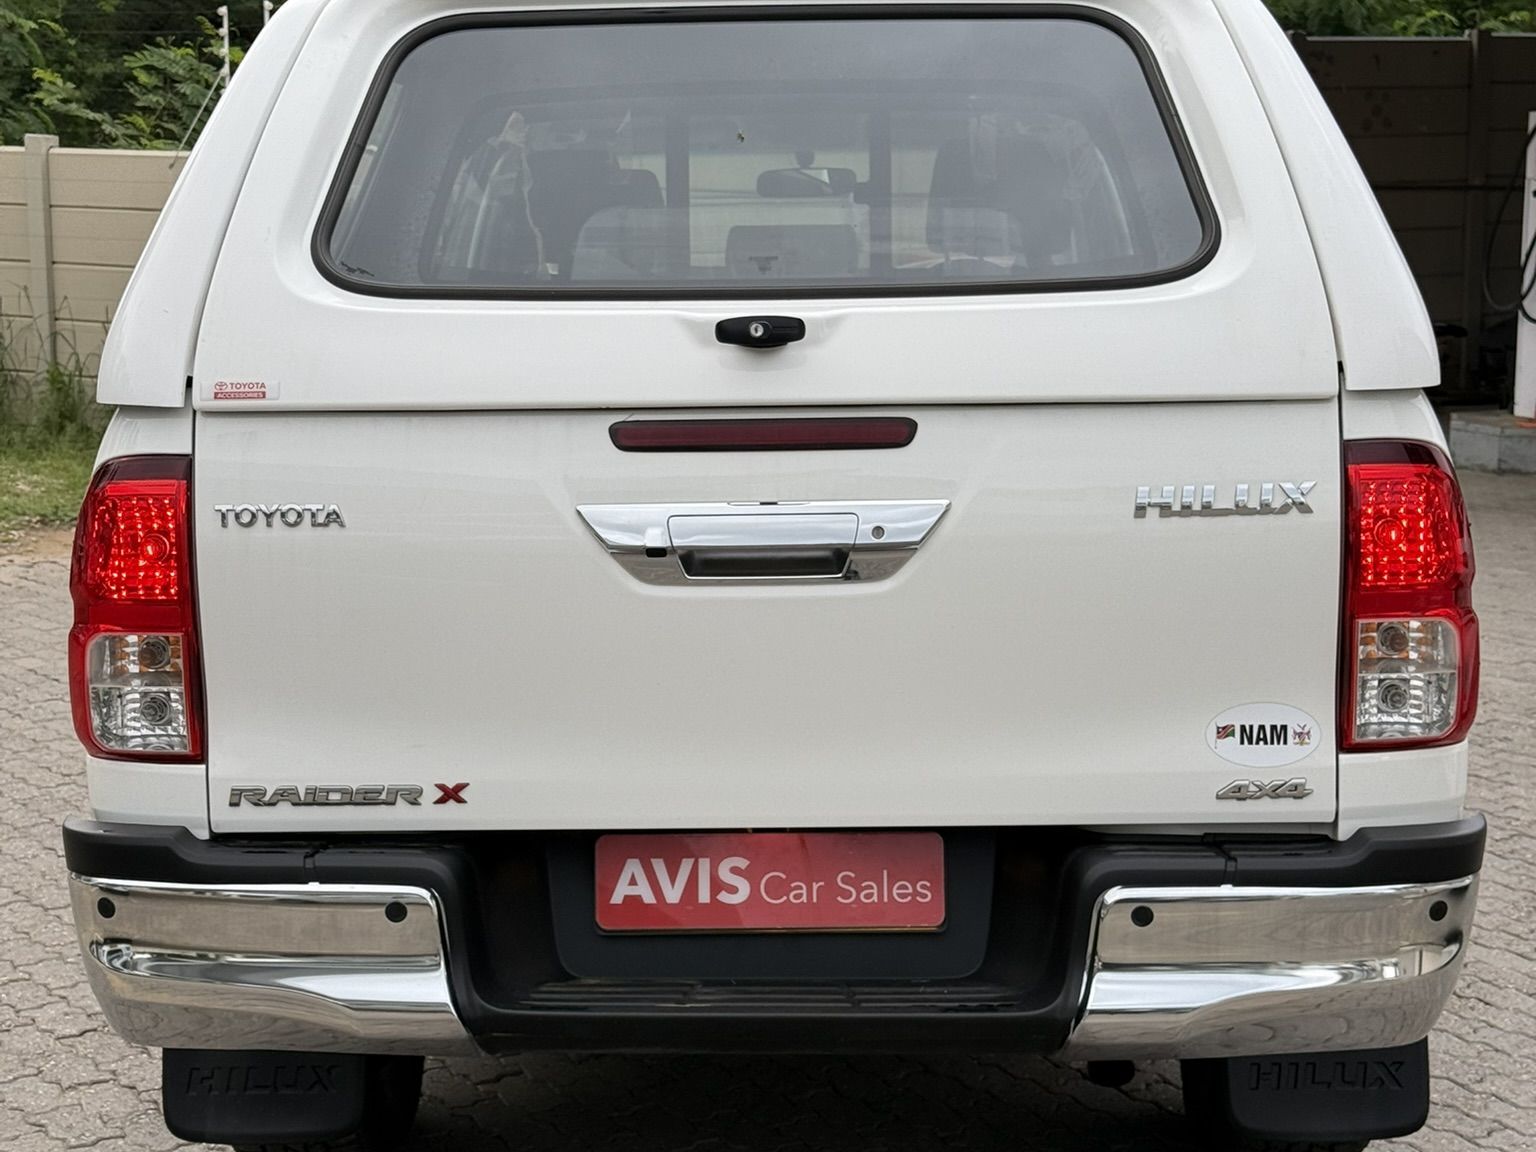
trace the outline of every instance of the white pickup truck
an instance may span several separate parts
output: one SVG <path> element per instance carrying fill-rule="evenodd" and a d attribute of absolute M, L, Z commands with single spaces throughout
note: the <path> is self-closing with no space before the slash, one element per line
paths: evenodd
<path fill-rule="evenodd" d="M 288 0 L 246 58 L 182 175 L 122 302 L 100 369 L 100 400 L 117 406 L 82 513 L 74 560 L 70 679 L 93 811 L 64 827 L 75 920 L 93 989 L 127 1040 L 164 1048 L 166 1122 L 180 1136 L 251 1146 L 400 1143 L 415 1112 L 423 1055 L 551 1048 L 670 1052 L 940 1050 L 1060 1053 L 1115 1083 L 1140 1059 L 1177 1058 L 1202 1147 L 1358 1145 L 1422 1125 L 1429 1104 L 1427 1037 L 1461 969 L 1473 915 L 1485 824 L 1462 809 L 1479 662 L 1467 515 L 1425 390 L 1439 377 L 1433 334 L 1403 259 L 1337 127 L 1261 0 L 775 4 Z"/>

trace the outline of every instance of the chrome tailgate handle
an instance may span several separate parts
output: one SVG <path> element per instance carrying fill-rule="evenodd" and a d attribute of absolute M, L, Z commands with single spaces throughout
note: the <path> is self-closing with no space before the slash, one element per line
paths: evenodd
<path fill-rule="evenodd" d="M 583 505 L 577 510 L 607 550 L 637 578 L 658 584 L 866 581 L 884 579 L 902 566 L 947 511 L 948 501 L 904 501 Z"/>
<path fill-rule="evenodd" d="M 846 573 L 857 534 L 858 517 L 852 513 L 766 514 L 744 509 L 728 514 L 671 516 L 668 521 L 669 536 L 683 574 L 690 579 L 817 579 L 840 578 Z"/>

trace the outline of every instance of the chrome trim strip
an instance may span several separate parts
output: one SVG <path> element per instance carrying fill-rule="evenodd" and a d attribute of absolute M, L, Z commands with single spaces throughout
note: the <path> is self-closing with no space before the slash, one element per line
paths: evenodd
<path fill-rule="evenodd" d="M 104 880 L 71 875 L 71 902 L 88 978 L 108 1020 L 130 1042 L 161 1047 L 244 1048 L 419 1054 L 467 1054 L 479 1051 L 457 1016 L 451 997 L 440 907 L 426 889 L 376 885 L 186 885 Z"/>
<path fill-rule="evenodd" d="M 1476 876 L 1444 883 L 1343 888 L 1116 888 L 1105 893 L 1098 905 L 1083 1006 L 1065 1053 L 1073 1058 L 1213 1057 L 1388 1047 L 1417 1041 L 1429 1032 L 1450 994 L 1464 958 L 1476 897 Z"/>
<path fill-rule="evenodd" d="M 577 511 L 610 554 L 638 580 L 660 585 L 787 584 L 882 580 L 896 572 L 924 542 L 950 506 L 947 500 L 919 501 L 808 501 L 772 503 L 744 502 L 579 505 Z M 691 577 L 682 569 L 678 551 L 823 548 L 832 545 L 851 549 L 845 570 L 833 575 L 745 577 Z"/>
<path fill-rule="evenodd" d="M 800 548 L 831 547 L 852 548 L 856 542 L 859 520 L 854 514 L 814 512 L 767 515 L 717 514 L 687 514 L 670 516 L 667 521 L 670 544 L 673 550 L 720 548 L 746 549 L 755 548 Z"/>

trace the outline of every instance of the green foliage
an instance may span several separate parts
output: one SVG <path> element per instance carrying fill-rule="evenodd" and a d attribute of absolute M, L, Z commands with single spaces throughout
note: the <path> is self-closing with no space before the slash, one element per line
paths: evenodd
<path fill-rule="evenodd" d="M 219 76 L 219 50 L 212 28 L 208 28 L 201 54 L 193 46 L 161 40 L 123 58 L 129 74 L 127 86 L 133 107 L 116 122 L 122 146 L 142 148 L 173 147 L 192 132 L 193 123 Z M 238 48 L 232 48 L 232 62 L 238 64 L 241 53 Z"/>
<path fill-rule="evenodd" d="M 216 31 L 206 21 L 201 21 L 202 41 L 197 45 L 160 39 L 122 57 L 116 108 L 105 109 L 72 81 L 52 69 L 36 69 L 34 101 L 55 123 L 73 126 L 77 133 L 93 137 L 89 142 L 113 147 L 143 149 L 169 149 L 192 137 L 219 79 L 221 51 Z M 237 65 L 244 52 L 232 45 L 231 62 Z"/>
<path fill-rule="evenodd" d="M 0 0 L 0 144 L 18 144 L 26 132 L 54 132 L 65 146 L 103 146 L 133 148 L 173 148 L 206 117 L 206 104 L 218 81 L 221 59 L 220 37 L 208 17 L 218 4 L 213 0 Z M 231 66 L 237 66 L 250 39 L 260 26 L 260 0 L 237 0 L 231 4 Z"/>
<path fill-rule="evenodd" d="M 1473 29 L 1501 32 L 1536 31 L 1536 12 L 1530 0 L 1489 0 L 1483 4 L 1467 0 L 1265 0 L 1284 27 L 1314 35 L 1429 36 L 1458 36 Z"/>
<path fill-rule="evenodd" d="M 75 84 L 51 70 L 38 69 L 36 101 L 57 122 L 68 122 L 95 133 L 97 143 L 113 147 L 139 149 L 170 149 L 193 136 L 195 123 L 200 123 L 220 74 L 220 47 L 215 31 L 203 20 L 203 42 L 197 46 L 161 39 L 122 58 L 124 103 L 117 112 L 99 110 Z M 244 53 L 237 47 L 231 47 L 232 63 L 237 65 Z"/>
<path fill-rule="evenodd" d="M 49 58 L 59 52 L 67 37 L 57 19 L 58 5 L 30 0 L 0 0 L 0 143 L 18 142 L 26 132 L 51 132 L 53 124 L 46 114 L 30 97 L 33 90 L 35 72 L 45 67 Z"/>
<path fill-rule="evenodd" d="M 1528 2 L 1507 2 L 1486 4 L 1458 3 L 1453 0 L 1445 0 L 1439 5 L 1413 5 L 1411 11 L 1399 14 L 1393 21 L 1393 33 L 1399 35 L 1455 36 L 1471 27 L 1494 32 L 1536 32 L 1536 9 Z"/>
<path fill-rule="evenodd" d="M 1385 0 L 1266 0 L 1273 14 L 1285 28 L 1314 35 L 1347 35 L 1368 33 L 1378 22 Z"/>
<path fill-rule="evenodd" d="M 39 67 L 32 72 L 34 87 L 28 100 L 36 114 L 47 120 L 49 132 L 58 132 L 67 136 L 70 132 L 60 128 L 61 124 L 82 128 L 86 125 L 95 125 L 104 137 L 111 136 L 107 129 L 112 123 L 112 116 L 88 108 L 85 103 L 86 98 L 75 84 L 51 68 Z"/>

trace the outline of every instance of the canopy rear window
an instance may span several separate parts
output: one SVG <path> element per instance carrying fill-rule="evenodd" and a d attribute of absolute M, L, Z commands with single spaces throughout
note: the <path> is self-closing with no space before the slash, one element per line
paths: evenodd
<path fill-rule="evenodd" d="M 323 271 L 356 291 L 427 296 L 725 296 L 1066 289 L 1168 279 L 1196 266 L 1214 245 L 1214 222 L 1146 50 L 1128 29 L 1066 10 L 929 18 L 818 18 L 811 8 L 802 19 L 691 12 L 666 18 L 537 17 L 441 21 L 399 46 L 376 87 L 324 213 L 315 247 Z"/>

